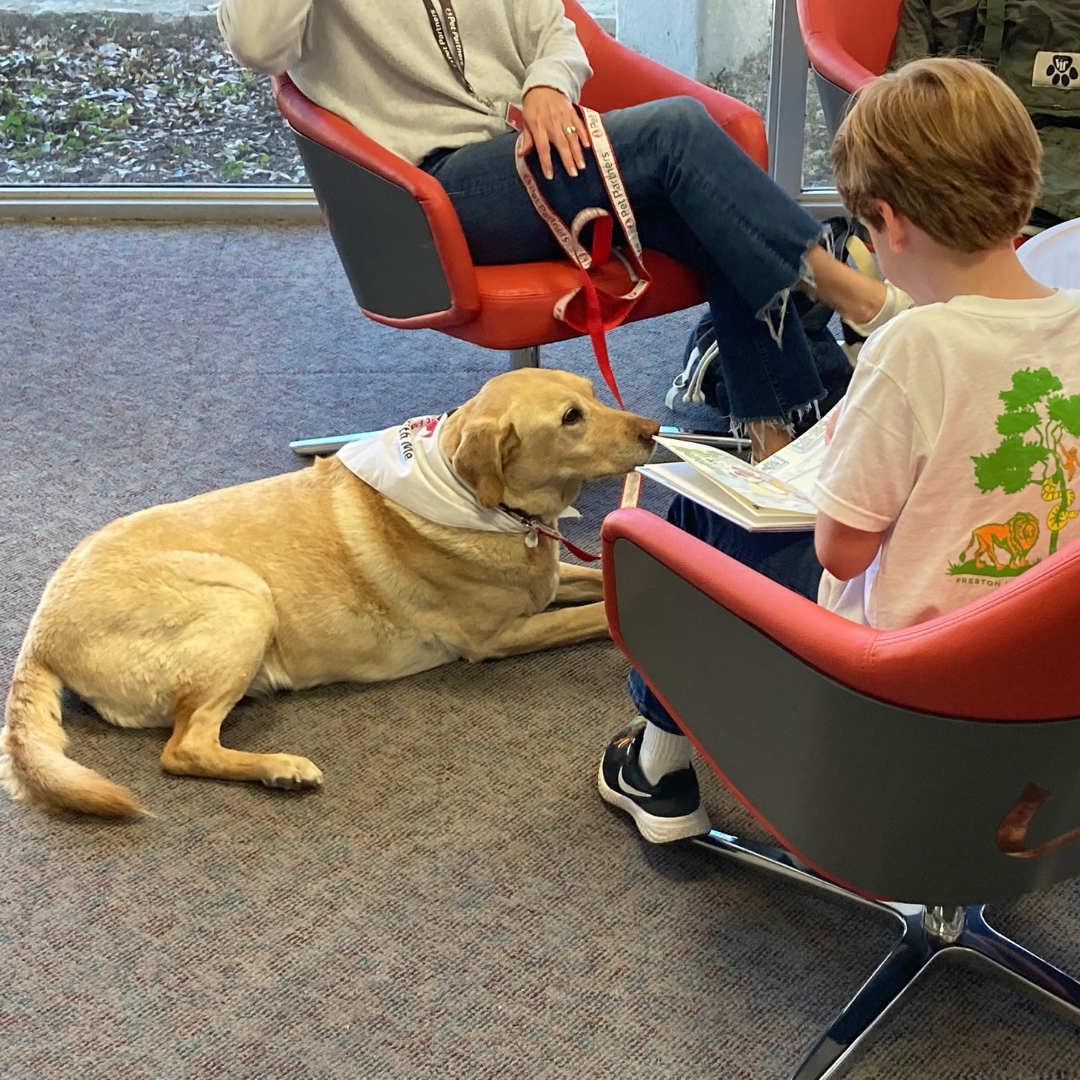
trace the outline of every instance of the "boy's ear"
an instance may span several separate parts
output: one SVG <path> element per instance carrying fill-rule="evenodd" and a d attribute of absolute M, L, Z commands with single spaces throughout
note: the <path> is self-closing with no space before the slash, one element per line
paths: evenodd
<path fill-rule="evenodd" d="M 910 245 L 910 237 L 909 233 L 910 221 L 903 215 L 899 213 L 889 204 L 881 200 L 876 200 L 874 205 L 883 222 L 883 230 L 888 237 L 891 249 L 896 253 L 904 250 Z"/>

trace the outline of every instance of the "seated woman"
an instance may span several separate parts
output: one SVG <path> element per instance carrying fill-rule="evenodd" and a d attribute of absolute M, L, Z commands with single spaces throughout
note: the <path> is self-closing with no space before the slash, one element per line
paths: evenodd
<path fill-rule="evenodd" d="M 864 344 L 847 396 L 830 419 L 833 437 L 811 495 L 819 511 L 814 534 L 752 534 L 685 499 L 675 500 L 668 519 L 771 579 L 847 618 L 885 630 L 901 629 L 952 611 L 1010 582 L 1057 549 L 1075 495 L 1070 486 L 1080 429 L 1080 291 L 1053 290 L 1032 279 L 1017 258 L 1013 240 L 1027 221 L 1039 190 L 1041 149 L 1035 128 L 1018 98 L 995 74 L 971 61 L 936 59 L 915 62 L 865 88 L 836 136 L 833 151 L 836 182 L 846 205 L 869 228 L 882 268 L 920 304 L 878 331 Z M 659 843 L 708 831 L 685 736 L 636 671 L 629 690 L 640 720 L 613 740 L 600 763 L 599 786 L 602 798 L 630 814 L 646 839 Z"/>
<path fill-rule="evenodd" d="M 289 74 L 307 96 L 352 123 L 382 145 L 432 174 L 448 192 L 477 265 L 560 258 L 561 250 L 532 205 L 515 169 L 515 132 L 505 120 L 507 105 L 521 103 L 525 135 L 522 151 L 538 159 L 542 194 L 566 223 L 584 208 L 609 204 L 575 107 L 592 69 L 560 0 L 456 0 L 410 0 L 381 4 L 357 0 L 220 0 L 219 25 L 236 58 L 259 71 Z M 733 430 L 748 432 L 759 460 L 788 442 L 794 421 L 825 394 L 804 333 L 795 315 L 785 316 L 791 289 L 807 289 L 866 333 L 910 302 L 841 263 L 818 244 L 823 228 L 768 178 L 693 99 L 675 98 L 608 113 L 604 120 L 638 223 L 642 244 L 702 270 L 713 315 Z"/>

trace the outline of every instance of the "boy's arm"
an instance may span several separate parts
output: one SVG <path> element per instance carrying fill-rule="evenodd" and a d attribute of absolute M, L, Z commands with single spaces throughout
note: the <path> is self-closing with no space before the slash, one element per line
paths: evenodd
<path fill-rule="evenodd" d="M 819 561 L 826 571 L 839 580 L 848 580 L 859 575 L 870 566 L 880 549 L 885 532 L 869 532 L 846 525 L 819 510 L 814 531 L 815 550 Z"/>
<path fill-rule="evenodd" d="M 815 549 L 822 566 L 838 580 L 850 580 L 865 571 L 877 556 L 889 530 L 901 514 L 928 453 L 929 444 L 901 387 L 878 366 L 885 350 L 878 348 L 868 357 L 865 349 L 842 407 L 829 447 L 811 496 L 819 511 L 815 529 Z M 903 348 L 902 339 L 891 342 L 893 348 Z"/>

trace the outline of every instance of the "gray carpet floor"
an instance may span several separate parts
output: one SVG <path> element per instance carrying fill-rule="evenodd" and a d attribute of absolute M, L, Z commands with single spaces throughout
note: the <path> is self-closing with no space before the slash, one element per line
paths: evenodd
<path fill-rule="evenodd" d="M 0 798 L 0 1076 L 29 1080 L 173 1080 L 177 1078 L 569 1078 L 781 1080 L 890 945 L 891 931 L 863 913 L 723 862 L 692 846 L 651 848 L 595 795 L 595 766 L 605 742 L 630 716 L 621 687 L 627 664 L 609 642 L 505 661 L 449 667 L 388 685 L 330 687 L 241 704 L 225 730 L 231 746 L 307 754 L 326 771 L 326 788 L 308 796 L 163 775 L 158 764 L 163 732 L 112 730 L 75 699 L 65 707 L 73 757 L 134 789 L 158 817 L 130 825 L 51 817 Z M 365 321 L 356 309 L 325 233 L 302 227 L 0 227 L 0 432 L 0 683 L 5 689 L 24 629 L 48 576 L 79 539 L 116 515 L 302 465 L 285 446 L 290 437 L 376 427 L 459 403 L 502 366 L 504 358 L 429 332 L 395 332 Z M 918 988 L 853 1074 L 854 1080 L 1079 1080 L 1078 1032 L 981 976 L 944 968 Z M 657 415 L 694 311 L 612 333 L 613 359 L 630 407 Z M 1000 927 L 1074 973 L 1080 971 L 1080 880 L 991 913 Z M 703 793 L 718 825 L 756 835 L 746 813 L 709 778 Z M 617 490 L 607 483 L 585 493 L 579 538 L 592 539 Z M 590 350 L 579 342 L 546 349 L 545 364 L 593 374 Z"/>

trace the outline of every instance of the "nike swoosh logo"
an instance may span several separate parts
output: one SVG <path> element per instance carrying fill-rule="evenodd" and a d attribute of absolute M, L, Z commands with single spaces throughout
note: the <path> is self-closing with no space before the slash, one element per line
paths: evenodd
<path fill-rule="evenodd" d="M 639 798 L 651 798 L 652 794 L 638 790 L 626 782 L 623 775 L 623 769 L 621 766 L 618 777 L 618 785 L 623 792 Z"/>

